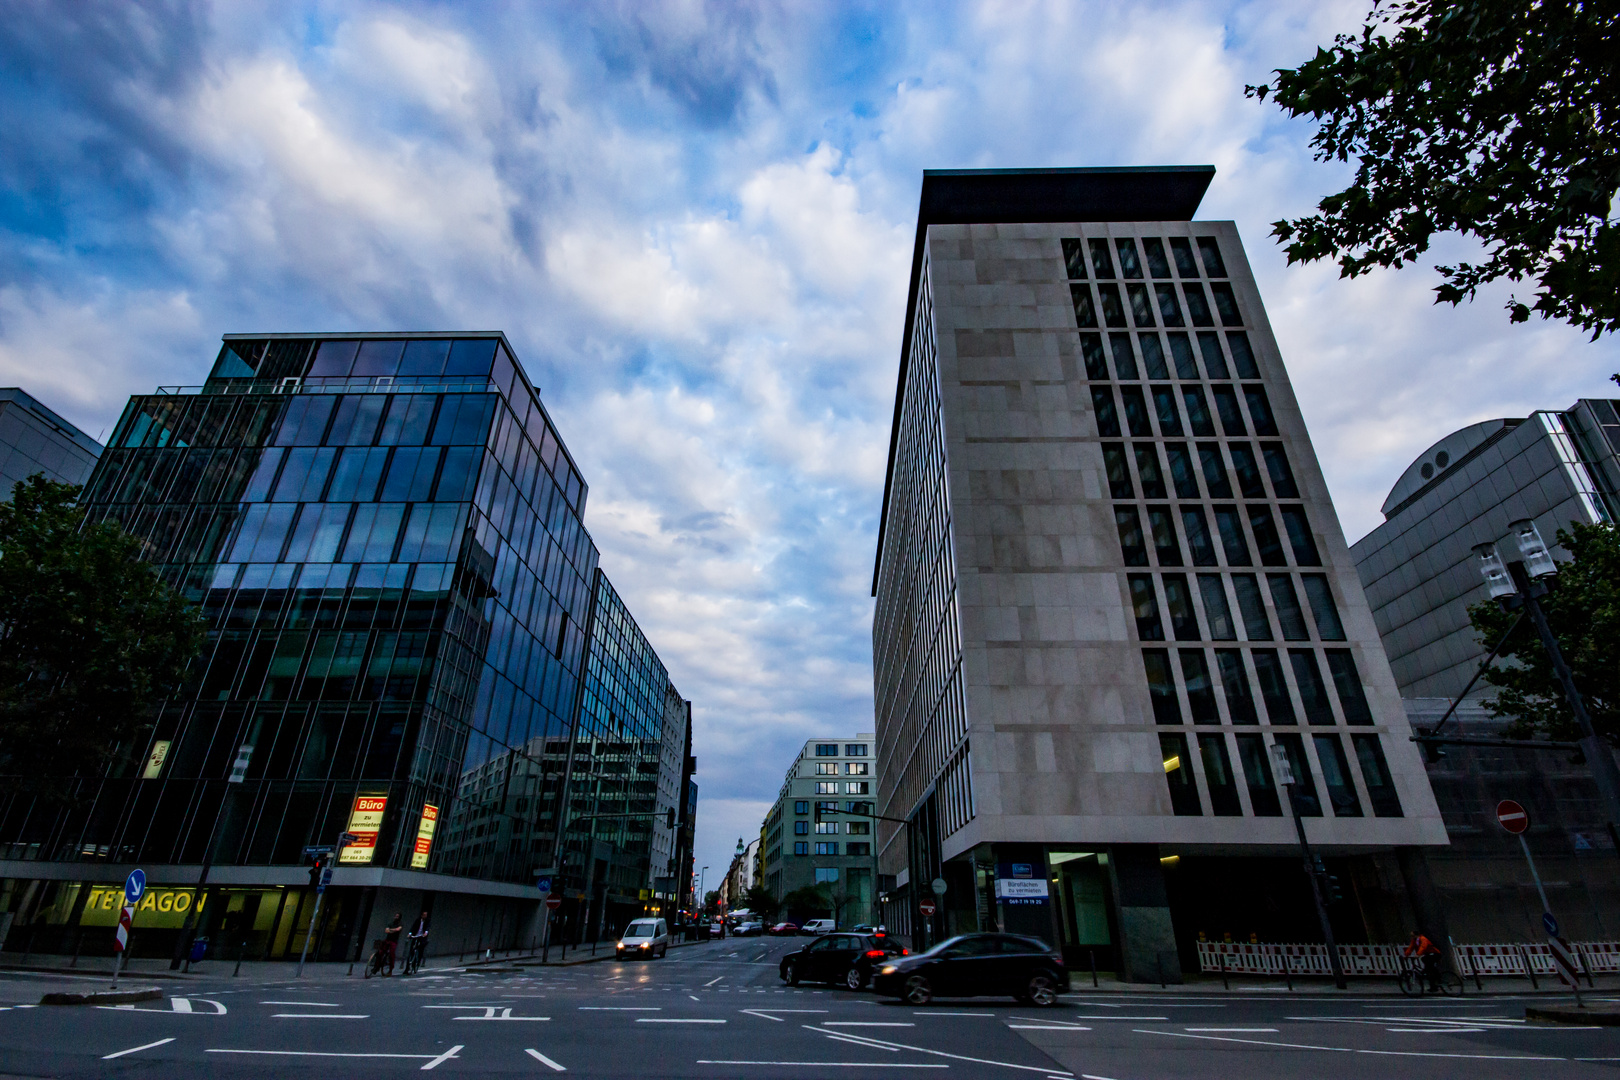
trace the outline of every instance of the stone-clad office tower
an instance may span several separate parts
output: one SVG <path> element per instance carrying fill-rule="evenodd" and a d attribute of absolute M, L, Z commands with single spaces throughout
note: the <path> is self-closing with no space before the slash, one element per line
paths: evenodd
<path fill-rule="evenodd" d="M 1309 834 L 1347 885 L 1333 913 L 1345 941 L 1391 937 L 1410 924 L 1401 882 L 1425 892 L 1414 847 L 1447 842 L 1393 679 L 1234 225 L 1191 220 L 1213 168 L 926 172 L 923 183 L 873 590 L 879 814 L 911 822 L 878 831 L 892 923 L 909 922 L 935 877 L 948 884 L 932 935 L 996 926 L 1034 932 L 1140 979 L 1176 976 L 1200 933 L 1282 940 L 1320 939 L 1270 748 L 1281 743 L 1305 786 Z"/>

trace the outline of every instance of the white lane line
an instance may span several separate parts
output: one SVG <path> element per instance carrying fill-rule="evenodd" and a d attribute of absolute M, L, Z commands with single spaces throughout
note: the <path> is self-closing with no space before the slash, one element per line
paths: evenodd
<path fill-rule="evenodd" d="M 1279 1029 L 1272 1027 L 1186 1027 L 1184 1031 L 1198 1033 L 1277 1033 Z"/>
<path fill-rule="evenodd" d="M 174 1036 L 109 1054 L 103 1056 L 101 1060 L 110 1060 L 141 1051 L 157 1047 L 175 1041 Z"/>
<path fill-rule="evenodd" d="M 1092 1028 L 1076 1025 L 1042 1024 L 1008 1024 L 1008 1028 L 1012 1030 L 1042 1030 L 1065 1031 L 1090 1031 Z"/>
<path fill-rule="evenodd" d="M 918 1016 L 951 1016 L 974 1017 L 995 1017 L 996 1014 L 987 1012 L 952 1012 L 933 1010 L 913 1010 L 912 1014 Z"/>
<path fill-rule="evenodd" d="M 750 1009 L 740 1010 L 745 1014 L 752 1015 L 775 1022 L 786 1022 L 780 1017 L 771 1015 L 765 1012 Z"/>
<path fill-rule="evenodd" d="M 431 1060 L 433 1055 L 426 1054 L 385 1053 L 379 1052 L 340 1052 L 217 1048 L 207 1048 L 205 1053 L 254 1055 L 267 1056 L 305 1056 L 339 1058 L 365 1058 Z M 455 1050 L 463 1048 L 458 1045 Z"/>
<path fill-rule="evenodd" d="M 729 1021 L 723 1019 L 666 1018 L 637 1018 L 637 1022 L 642 1023 L 702 1024 L 725 1024 Z"/>
<path fill-rule="evenodd" d="M 1150 1034 L 1173 1037 L 1323 1051 L 1328 1052 L 1342 1052 L 1382 1056 L 1389 1056 L 1484 1060 L 1559 1061 L 1567 1059 L 1554 1056 L 1515 1054 L 1481 1054 L 1365 1049 L 1290 1043 L 1271 1040 L 1246 1039 L 1207 1035 L 1201 1035 L 1146 1029 L 1133 1029 L 1133 1033 Z"/>
<path fill-rule="evenodd" d="M 532 1048 L 526 1048 L 525 1052 L 544 1064 L 553 1070 L 558 1072 L 567 1071 L 565 1067 L 559 1064 L 541 1053 L 537 1050 Z"/>
<path fill-rule="evenodd" d="M 688 994 L 692 1001 L 701 1001 L 696 995 Z"/>
<path fill-rule="evenodd" d="M 723 975 L 716 978 L 705 984 L 704 983 L 705 988 L 713 985 L 723 980 L 727 976 Z"/>
<path fill-rule="evenodd" d="M 1460 1032 L 1482 1032 L 1493 1029 L 1482 1027 L 1417 1028 L 1406 1028 L 1386 1027 L 1385 1031 L 1393 1033 L 1445 1034 Z"/>
<path fill-rule="evenodd" d="M 949 1065 L 931 1064 L 869 1062 L 785 1061 L 734 1060 L 698 1059 L 697 1064 L 806 1067 L 900 1068 L 919 1069 L 948 1069 Z"/>
<path fill-rule="evenodd" d="M 332 1019 L 364 1019 L 369 1018 L 369 1014 L 331 1014 L 327 1013 L 315 1014 L 285 1013 L 272 1014 L 272 1018 L 309 1018 Z"/>
<path fill-rule="evenodd" d="M 1065 1016 L 1074 1020 L 1109 1020 L 1166 1021 L 1168 1017 L 1156 1016 L 1128 1016 L 1108 1015 L 1104 1016 L 1066 1013 Z M 1012 1016 L 1008 1019 L 1044 1024 L 1060 1024 L 1069 1023 L 1068 1019 L 1058 1019 L 1054 1017 L 1033 1017 Z"/>
<path fill-rule="evenodd" d="M 463 1045 L 456 1045 L 438 1056 L 430 1060 L 421 1067 L 421 1071 L 428 1071 L 447 1060 L 456 1058 Z"/>
<path fill-rule="evenodd" d="M 824 1021 L 821 1026 L 828 1027 L 882 1027 L 886 1028 L 899 1027 L 909 1028 L 917 1026 L 913 1023 L 905 1022 L 850 1022 Z"/>
<path fill-rule="evenodd" d="M 583 1006 L 577 1008 L 581 1011 L 661 1011 L 661 1007 L 595 1007 Z"/>
<path fill-rule="evenodd" d="M 869 1036 L 832 1032 L 807 1024 L 801 1026 L 808 1030 L 816 1031 L 828 1038 L 843 1041 L 856 1041 L 875 1048 L 914 1051 L 952 1059 L 998 1066 L 1028 1072 L 1034 1072 L 1049 1076 L 1056 1075 L 1070 1078 L 1075 1074 L 1045 1067 L 1028 1066 L 950 1053 L 930 1048 L 883 1041 Z"/>
<path fill-rule="evenodd" d="M 341 1007 L 340 1003 L 311 1002 L 303 1001 L 285 1001 L 279 1000 L 271 1001 L 270 1000 L 258 1002 L 262 1005 L 289 1006 L 312 1007 Z"/>

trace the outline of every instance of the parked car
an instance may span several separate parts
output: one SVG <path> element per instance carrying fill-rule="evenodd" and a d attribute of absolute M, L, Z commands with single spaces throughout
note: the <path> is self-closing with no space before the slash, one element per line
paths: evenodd
<path fill-rule="evenodd" d="M 754 936 L 763 933 L 763 927 L 762 923 L 753 921 L 746 921 L 738 924 L 732 932 L 736 936 Z"/>
<path fill-rule="evenodd" d="M 1069 990 L 1069 977 L 1060 954 L 1038 939 L 1005 934 L 984 933 L 955 936 L 920 954 L 895 958 L 880 965 L 871 983 L 875 993 L 901 998 L 914 1005 L 924 1005 L 935 997 L 988 996 L 1009 995 L 1022 1004 L 1056 1005 L 1057 995 Z"/>
<path fill-rule="evenodd" d="M 712 937 L 723 937 L 725 932 L 724 924 L 722 920 L 717 919 L 710 922 L 709 929 Z"/>
<path fill-rule="evenodd" d="M 882 963 L 908 955 L 908 951 L 893 939 L 870 934 L 832 933 L 820 937 L 803 948 L 785 955 L 779 963 L 779 975 L 786 984 L 797 985 L 802 981 L 823 982 L 842 985 L 858 991 L 870 982 L 874 968 Z"/>
<path fill-rule="evenodd" d="M 790 921 L 784 921 L 773 925 L 769 929 L 768 933 L 772 935 L 796 935 L 799 931 L 799 925 Z"/>
<path fill-rule="evenodd" d="M 634 920 L 626 928 L 616 946 L 616 958 L 621 961 L 628 957 L 641 958 L 663 957 L 667 952 L 670 940 L 667 924 L 664 919 L 647 918 Z"/>
<path fill-rule="evenodd" d="M 800 931 L 806 934 L 817 935 L 830 933 L 836 930 L 836 923 L 831 919 L 812 919 L 807 921 L 802 926 Z"/>

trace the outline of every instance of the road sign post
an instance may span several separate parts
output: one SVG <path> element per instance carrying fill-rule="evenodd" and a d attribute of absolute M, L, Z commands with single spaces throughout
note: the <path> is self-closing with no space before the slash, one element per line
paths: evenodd
<path fill-rule="evenodd" d="M 1324 938 L 1330 969 L 1337 989 L 1347 989 L 1347 982 L 1323 896 L 1323 886 L 1317 860 L 1313 856 L 1307 838 L 1300 805 L 1299 784 L 1286 748 L 1282 743 L 1274 743 L 1271 749 L 1278 780 L 1287 790 L 1290 811 L 1295 823 L 1304 869 L 1312 890 L 1313 899 Z"/>
<path fill-rule="evenodd" d="M 1555 969 L 1560 979 L 1573 989 L 1578 1007 L 1584 1007 L 1580 994 L 1578 969 L 1567 942 L 1559 936 L 1559 925 L 1551 910 L 1545 890 L 1524 835 L 1530 826 L 1529 815 L 1522 805 L 1513 800 L 1504 800 L 1497 805 L 1496 818 L 1504 830 L 1517 837 L 1543 908 L 1542 923 L 1547 935 Z M 1526 955 L 1527 969 L 1529 961 Z"/>
<path fill-rule="evenodd" d="M 114 953 L 114 966 L 112 988 L 116 989 L 121 968 L 127 957 L 127 950 L 132 928 L 133 915 L 140 900 L 146 891 L 147 884 L 145 872 L 138 867 L 128 875 L 124 889 L 126 897 L 126 902 L 121 911 L 115 936 Z"/>

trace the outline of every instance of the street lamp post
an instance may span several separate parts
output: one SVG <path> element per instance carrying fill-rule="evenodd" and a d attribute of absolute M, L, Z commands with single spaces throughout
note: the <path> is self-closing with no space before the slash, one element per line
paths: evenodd
<path fill-rule="evenodd" d="M 1491 596 L 1507 611 L 1523 609 L 1538 632 L 1581 735 L 1578 745 L 1589 764 L 1604 807 L 1609 833 L 1620 852 L 1620 770 L 1606 740 L 1597 734 L 1558 642 L 1548 624 L 1538 599 L 1549 591 L 1540 580 L 1557 574 L 1557 567 L 1532 520 L 1525 519 L 1510 524 L 1523 560 L 1505 564 L 1493 543 L 1477 545 L 1474 550 Z"/>
<path fill-rule="evenodd" d="M 1317 861 L 1312 855 L 1307 839 L 1297 791 L 1298 783 L 1285 747 L 1280 742 L 1272 745 L 1272 753 L 1280 782 L 1287 788 L 1289 805 L 1295 822 L 1305 871 L 1311 885 L 1315 905 L 1324 937 L 1331 971 L 1338 990 L 1347 989 L 1347 983 L 1322 892 L 1321 874 Z"/>

